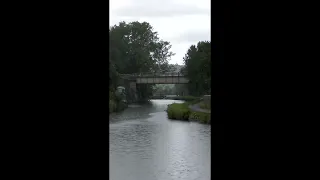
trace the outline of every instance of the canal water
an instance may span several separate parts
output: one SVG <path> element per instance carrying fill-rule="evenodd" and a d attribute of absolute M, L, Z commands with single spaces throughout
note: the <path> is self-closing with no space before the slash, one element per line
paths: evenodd
<path fill-rule="evenodd" d="M 110 180 L 175 180 L 179 179 L 184 180 L 209 180 L 211 168 L 211 126 L 206 124 L 202 124 L 195 122 L 188 122 L 173 120 L 169 120 L 165 111 L 168 105 L 174 102 L 179 103 L 184 102 L 177 100 L 151 100 L 150 103 L 139 105 L 131 105 L 122 112 L 116 113 L 110 115 L 110 134 L 109 138 L 110 148 L 109 152 L 110 158 L 109 164 L 110 170 Z"/>

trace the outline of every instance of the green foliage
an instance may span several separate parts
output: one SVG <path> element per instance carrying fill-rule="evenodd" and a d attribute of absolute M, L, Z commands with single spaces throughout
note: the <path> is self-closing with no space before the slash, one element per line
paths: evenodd
<path fill-rule="evenodd" d="M 186 84 L 176 84 L 174 85 L 175 87 L 174 88 L 177 93 L 177 94 L 182 95 L 188 95 L 189 94 L 188 91 L 188 85 Z"/>
<path fill-rule="evenodd" d="M 151 86 L 147 84 L 139 84 L 141 85 L 137 86 L 137 90 L 139 99 L 144 100 L 145 100 L 149 99 L 152 95 L 152 86 Z"/>
<path fill-rule="evenodd" d="M 167 114 L 169 119 L 184 120 L 192 120 L 197 121 L 203 123 L 207 123 L 207 124 L 211 123 L 211 117 L 210 113 L 199 112 L 191 111 L 188 107 L 189 103 L 182 103 L 180 104 L 174 103 L 170 105 L 169 104 L 167 110 Z"/>
<path fill-rule="evenodd" d="M 189 109 L 187 104 L 184 103 L 180 104 L 174 103 L 170 105 L 168 105 L 167 113 L 168 115 L 169 120 L 170 119 L 187 120 L 189 119 L 189 114 L 191 113 Z"/>
<path fill-rule="evenodd" d="M 211 117 L 209 113 L 199 112 L 195 112 L 193 110 L 190 114 L 190 118 L 188 119 L 193 120 L 194 120 L 198 121 L 202 123 L 211 123 Z"/>
<path fill-rule="evenodd" d="M 164 95 L 175 95 L 176 93 L 174 87 L 174 85 L 172 84 L 157 84 L 153 86 L 153 94 Z"/>
<path fill-rule="evenodd" d="M 184 58 L 185 67 L 180 71 L 181 73 L 186 74 L 186 75 L 190 81 L 188 87 L 189 91 L 191 95 L 197 96 L 205 94 L 208 94 L 211 86 L 211 42 L 206 41 L 202 41 L 197 44 L 197 46 L 193 45 L 189 48 Z"/>
<path fill-rule="evenodd" d="M 211 110 L 211 109 L 210 105 L 203 102 L 199 103 L 200 108 L 205 109 Z"/>
<path fill-rule="evenodd" d="M 110 113 L 123 110 L 124 109 L 127 107 L 127 104 L 123 102 L 121 98 L 119 98 L 114 94 L 116 94 L 113 89 L 109 89 L 109 113 Z"/>
<path fill-rule="evenodd" d="M 112 26 L 109 31 L 110 41 L 110 56 L 111 62 L 113 62 L 116 69 L 119 73 L 126 73 L 124 74 L 155 71 L 159 70 L 159 66 L 168 66 L 168 60 L 175 54 L 170 51 L 171 47 L 170 43 L 162 40 L 158 38 L 158 33 L 153 31 L 153 27 L 149 23 L 145 22 L 139 23 L 141 22 L 130 22 L 132 23 L 121 22 L 117 25 Z"/>
<path fill-rule="evenodd" d="M 149 23 L 145 22 L 136 22 L 138 21 L 128 23 L 124 22 L 120 22 L 120 23 L 109 28 L 109 33 L 110 41 L 109 50 L 110 54 L 109 59 L 109 82 L 109 86 L 114 88 L 120 85 L 122 85 L 118 74 L 126 74 L 150 72 L 167 71 L 169 70 L 168 60 L 175 54 L 170 51 L 171 47 L 170 43 L 166 41 L 160 39 L 157 32 L 154 32 L 153 27 Z M 147 98 L 152 92 L 152 86 L 144 86 L 142 85 L 139 90 L 139 98 Z"/>

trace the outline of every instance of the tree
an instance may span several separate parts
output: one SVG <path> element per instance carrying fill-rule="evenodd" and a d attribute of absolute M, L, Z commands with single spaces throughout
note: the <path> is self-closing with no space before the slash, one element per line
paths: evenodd
<path fill-rule="evenodd" d="M 181 69 L 181 73 L 186 75 L 189 79 L 190 81 L 188 87 L 189 91 L 192 95 L 196 95 L 196 96 L 205 94 L 209 92 L 211 85 L 211 42 L 205 41 L 202 41 L 198 42 L 197 46 L 193 45 L 189 48 L 184 58 L 185 67 Z"/>
<path fill-rule="evenodd" d="M 109 70 L 109 75 L 113 83 L 117 86 L 117 73 L 124 74 L 138 73 L 151 72 L 157 72 L 161 70 L 168 70 L 168 60 L 175 54 L 170 51 L 171 47 L 170 43 L 166 41 L 159 39 L 158 33 L 153 31 L 153 27 L 149 23 L 145 22 L 135 22 L 130 22 L 132 23 L 121 22 L 117 25 L 112 26 L 109 30 L 110 42 L 109 50 L 110 52 L 109 63 L 112 64 L 112 69 Z M 141 85 L 139 88 L 141 98 L 146 98 L 152 91 L 152 87 L 145 85 Z"/>

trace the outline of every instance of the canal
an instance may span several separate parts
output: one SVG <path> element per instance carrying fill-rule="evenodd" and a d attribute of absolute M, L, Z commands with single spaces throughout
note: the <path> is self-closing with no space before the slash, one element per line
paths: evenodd
<path fill-rule="evenodd" d="M 188 180 L 209 180 L 211 168 L 211 126 L 206 124 L 202 124 L 195 122 L 189 122 L 169 120 L 165 111 L 168 105 L 174 102 L 179 103 L 184 102 L 177 100 L 151 100 L 150 103 L 139 105 L 131 105 L 122 112 L 116 113 L 110 115 L 110 134 L 109 138 L 110 148 L 109 152 L 110 158 L 109 164 L 110 170 L 110 180 L 175 180 L 179 179 Z"/>

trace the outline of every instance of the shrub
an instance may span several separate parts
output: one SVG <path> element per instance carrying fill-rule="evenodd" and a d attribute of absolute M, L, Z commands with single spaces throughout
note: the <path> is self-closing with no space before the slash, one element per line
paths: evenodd
<path fill-rule="evenodd" d="M 190 109 L 188 107 L 189 103 L 184 103 L 180 104 L 176 103 L 172 103 L 174 104 L 168 105 L 167 111 L 168 117 L 169 119 L 186 120 L 193 120 L 198 121 L 202 123 L 210 124 L 211 122 L 211 115 L 210 113 L 198 112 L 190 111 Z"/>
<path fill-rule="evenodd" d="M 211 109 L 210 105 L 203 102 L 199 103 L 200 108 L 205 109 L 211 110 Z"/>
<path fill-rule="evenodd" d="M 187 104 L 185 103 L 180 104 L 176 103 L 172 103 L 174 104 L 168 105 L 167 113 L 168 115 L 169 120 L 170 119 L 175 119 L 184 120 L 188 120 L 189 118 L 190 111 Z"/>
<path fill-rule="evenodd" d="M 190 114 L 190 118 L 188 119 L 193 120 L 194 120 L 198 121 L 202 123 L 209 123 L 207 124 L 211 123 L 211 117 L 210 113 L 199 112 L 195 112 L 193 110 Z"/>

